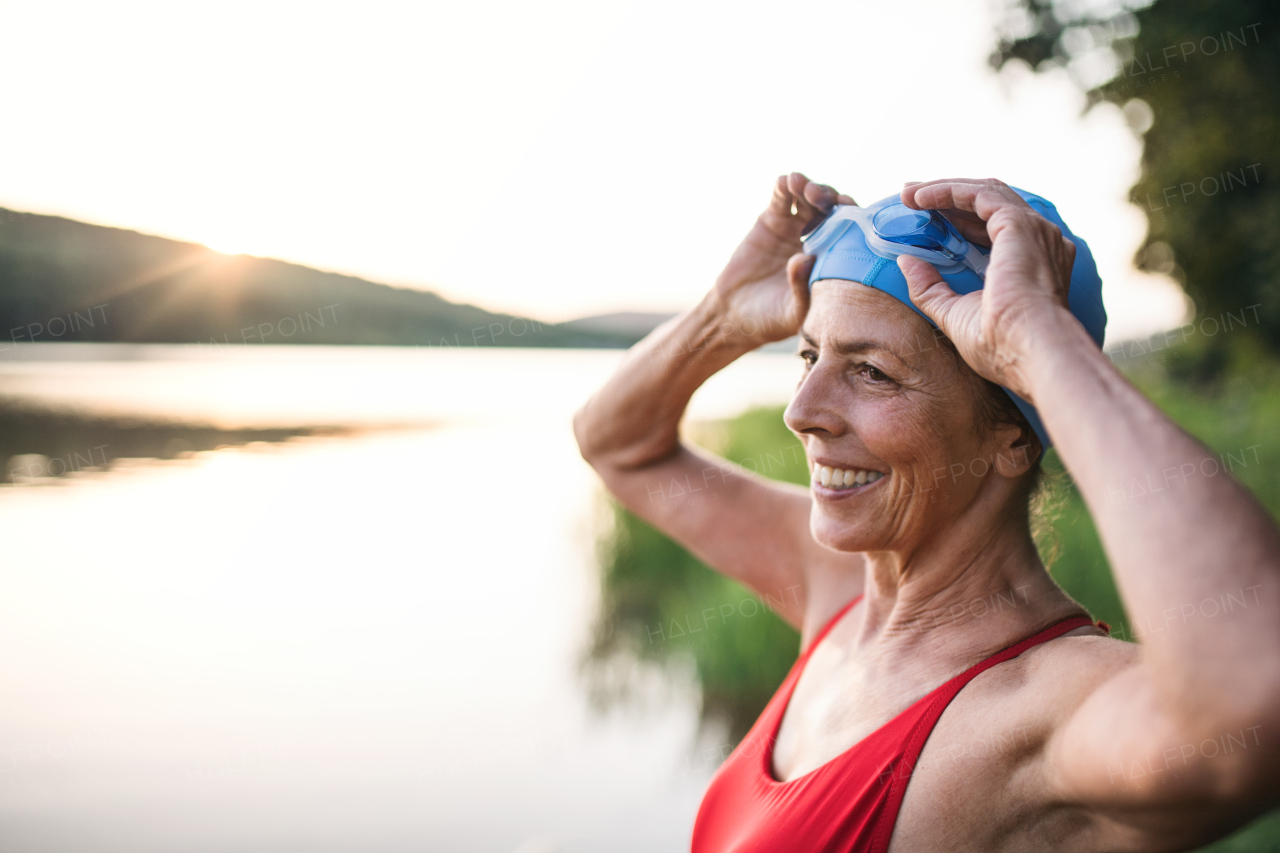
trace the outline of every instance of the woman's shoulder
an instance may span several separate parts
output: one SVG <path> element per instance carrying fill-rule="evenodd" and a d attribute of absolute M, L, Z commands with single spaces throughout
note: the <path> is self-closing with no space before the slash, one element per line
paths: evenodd
<path fill-rule="evenodd" d="M 1104 630 L 1092 625 L 1085 625 L 1030 648 L 1003 664 L 1005 671 L 1020 686 L 1034 686 L 1043 690 L 1059 691 L 1077 689 L 1104 681 L 1139 662 L 1142 647 L 1136 644 L 1111 637 Z"/>
<path fill-rule="evenodd" d="M 1081 706 L 1103 683 L 1123 673 L 1138 661 L 1138 647 L 1088 630 L 1066 634 L 1033 647 L 980 673 L 957 696 L 939 720 L 932 736 L 934 758 L 961 754 L 984 758 L 982 765 L 970 765 L 970 787 L 992 800 L 1041 804 L 1046 795 L 1042 765 L 1050 742 Z"/>
<path fill-rule="evenodd" d="M 1080 677 L 1085 679 L 1104 678 L 1136 664 L 1140 659 L 1141 647 L 1136 644 L 1112 637 L 1104 630 L 1094 625 L 1086 625 L 1068 632 L 1050 641 L 1039 644 L 1020 656 L 1031 674 L 1062 678 Z"/>
<path fill-rule="evenodd" d="M 1003 706 L 1024 723 L 1034 719 L 1041 730 L 1047 733 L 1063 721 L 1100 686 L 1138 664 L 1141 656 L 1141 646 L 1114 638 L 1091 626 L 1084 626 L 1054 639 L 1037 645 L 983 674 L 989 676 L 980 687 L 996 703 Z"/>

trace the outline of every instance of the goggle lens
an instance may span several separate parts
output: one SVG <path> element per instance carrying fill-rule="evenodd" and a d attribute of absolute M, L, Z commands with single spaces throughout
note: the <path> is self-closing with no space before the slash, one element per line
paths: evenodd
<path fill-rule="evenodd" d="M 898 203 L 884 208 L 877 212 L 873 219 L 873 224 L 877 232 L 886 239 L 911 236 L 923 233 L 932 222 L 931 212 L 911 209 Z"/>
<path fill-rule="evenodd" d="M 872 222 L 876 231 L 882 238 L 892 242 L 914 246 L 938 252 L 949 257 L 958 257 L 956 251 L 964 242 L 940 213 L 935 211 L 910 209 L 898 202 L 880 209 L 874 216 Z"/>

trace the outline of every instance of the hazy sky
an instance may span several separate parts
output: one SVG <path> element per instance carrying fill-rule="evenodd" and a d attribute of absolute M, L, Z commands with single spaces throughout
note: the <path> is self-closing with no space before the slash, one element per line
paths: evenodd
<path fill-rule="evenodd" d="M 0 136 L 0 205 L 128 228 L 438 291 L 449 298 L 555 320 L 616 309 L 678 310 L 698 299 L 765 202 L 776 174 L 798 169 L 869 202 L 898 191 L 903 181 L 952 176 L 994 176 L 1048 197 L 1095 252 L 1104 280 L 1111 341 L 1179 323 L 1184 302 L 1168 280 L 1133 272 L 1130 261 L 1146 222 L 1125 196 L 1137 173 L 1140 144 L 1113 106 L 1080 117 L 1082 99 L 1065 73 L 1036 77 L 1018 68 L 997 77 L 985 64 L 994 39 L 988 0 L 692 3 L 688 0 L 353 4 L 0 2 L 0 64 L 6 126 Z"/>

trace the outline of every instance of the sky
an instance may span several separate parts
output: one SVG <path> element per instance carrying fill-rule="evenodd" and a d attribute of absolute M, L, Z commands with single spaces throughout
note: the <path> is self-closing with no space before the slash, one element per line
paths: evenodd
<path fill-rule="evenodd" d="M 1065 71 L 1035 76 L 1022 65 L 996 75 L 986 63 L 995 38 L 991 0 L 915 0 L 784 3 L 574 0 L 483 3 L 31 3 L 0 0 L 0 64 L 6 126 L 0 132 L 0 206 L 116 226 L 439 292 L 447 298 L 554 321 L 620 310 L 679 311 L 698 301 L 767 200 L 776 175 L 798 169 L 867 203 L 897 192 L 904 181 L 960 176 L 996 177 L 1049 198 L 1093 250 L 1103 276 L 1111 342 L 1179 325 L 1187 304 L 1171 279 L 1137 272 L 1130 261 L 1147 227 L 1141 211 L 1127 202 L 1142 147 L 1118 108 L 1106 104 L 1082 116 L 1083 98 Z"/>

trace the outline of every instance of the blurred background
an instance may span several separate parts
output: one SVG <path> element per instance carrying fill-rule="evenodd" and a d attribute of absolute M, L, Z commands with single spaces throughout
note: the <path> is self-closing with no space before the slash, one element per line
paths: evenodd
<path fill-rule="evenodd" d="M 1279 255 L 1280 10 L 1265 0 L 923 0 L 784 3 L 552 2 L 534 4 L 0 3 L 0 478 L 0 847 L 7 851 L 329 850 L 574 851 L 684 850 L 703 787 L 795 660 L 798 638 L 760 602 L 612 503 L 577 453 L 568 420 L 638 338 L 699 299 L 768 198 L 775 175 L 797 169 L 870 203 L 913 179 L 991 175 L 1049 198 L 1094 251 L 1105 283 L 1109 356 L 1274 511 L 1280 512 L 1280 259 Z M 687 438 L 765 475 L 804 483 L 803 457 L 780 415 L 800 368 L 786 341 L 740 359 L 697 393 L 685 425 Z M 1041 546 L 1060 582 L 1127 641 L 1143 634 L 1125 615 L 1087 511 L 1052 453 L 1053 487 L 1042 503 Z M 1280 820 L 1270 815 L 1212 850 L 1280 851 Z"/>

